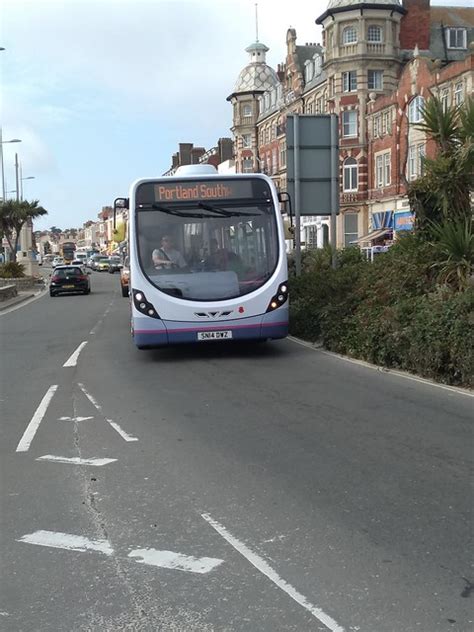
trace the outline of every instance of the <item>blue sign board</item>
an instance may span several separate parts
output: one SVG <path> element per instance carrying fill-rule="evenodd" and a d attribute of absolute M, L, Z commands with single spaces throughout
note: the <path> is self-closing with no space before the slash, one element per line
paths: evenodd
<path fill-rule="evenodd" d="M 394 230 L 398 232 L 399 231 L 409 231 L 413 230 L 415 217 L 413 212 L 410 209 L 405 211 L 396 211 L 394 214 Z"/>

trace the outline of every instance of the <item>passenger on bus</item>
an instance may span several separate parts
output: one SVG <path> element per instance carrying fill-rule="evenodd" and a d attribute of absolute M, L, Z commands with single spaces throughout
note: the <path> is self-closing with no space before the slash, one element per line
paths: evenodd
<path fill-rule="evenodd" d="M 152 253 L 152 258 L 155 269 L 185 268 L 187 264 L 183 256 L 174 246 L 172 238 L 168 235 L 164 235 L 161 239 L 161 244 L 160 248 L 154 249 Z"/>

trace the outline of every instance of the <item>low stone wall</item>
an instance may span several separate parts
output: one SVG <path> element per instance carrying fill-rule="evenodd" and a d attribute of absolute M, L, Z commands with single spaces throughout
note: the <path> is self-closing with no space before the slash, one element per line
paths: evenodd
<path fill-rule="evenodd" d="M 17 289 L 17 291 L 22 291 L 34 289 L 39 289 L 43 286 L 44 280 L 33 277 L 25 277 L 23 278 L 0 278 L 0 288 L 11 285 L 14 285 Z"/>
<path fill-rule="evenodd" d="M 0 287 L 0 302 L 2 302 L 17 296 L 18 293 L 16 285 L 10 284 L 11 285 L 6 285 L 2 287 Z"/>

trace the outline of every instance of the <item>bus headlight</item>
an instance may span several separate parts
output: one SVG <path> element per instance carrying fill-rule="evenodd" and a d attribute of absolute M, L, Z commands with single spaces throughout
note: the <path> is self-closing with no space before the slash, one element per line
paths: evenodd
<path fill-rule="evenodd" d="M 277 292 L 275 296 L 273 296 L 266 311 L 267 313 L 272 311 L 283 305 L 288 299 L 288 286 L 287 282 L 283 282 L 279 287 Z"/>
<path fill-rule="evenodd" d="M 160 318 L 153 305 L 149 302 L 147 300 L 143 292 L 138 290 L 133 289 L 132 291 L 134 304 L 137 310 L 143 314 L 153 318 L 160 319 Z"/>

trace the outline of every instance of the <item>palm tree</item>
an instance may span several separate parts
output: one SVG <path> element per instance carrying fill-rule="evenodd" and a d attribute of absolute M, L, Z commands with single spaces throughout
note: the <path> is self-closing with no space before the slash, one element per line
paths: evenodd
<path fill-rule="evenodd" d="M 21 230 L 26 223 L 33 220 L 38 217 L 46 215 L 48 211 L 39 205 L 38 199 L 30 202 L 25 200 L 21 201 L 13 200 L 5 200 L 0 203 L 0 230 L 6 239 L 13 254 L 15 256 L 17 251 Z"/>
<path fill-rule="evenodd" d="M 423 109 L 423 121 L 417 127 L 437 144 L 437 156 L 432 159 L 424 158 L 424 175 L 409 186 L 408 194 L 411 205 L 415 211 L 417 231 L 423 235 L 431 237 L 433 224 L 448 221 L 461 221 L 462 225 L 472 214 L 470 195 L 474 185 L 474 99 L 469 97 L 464 104 L 444 110 L 441 100 L 433 96 L 426 103 Z"/>

